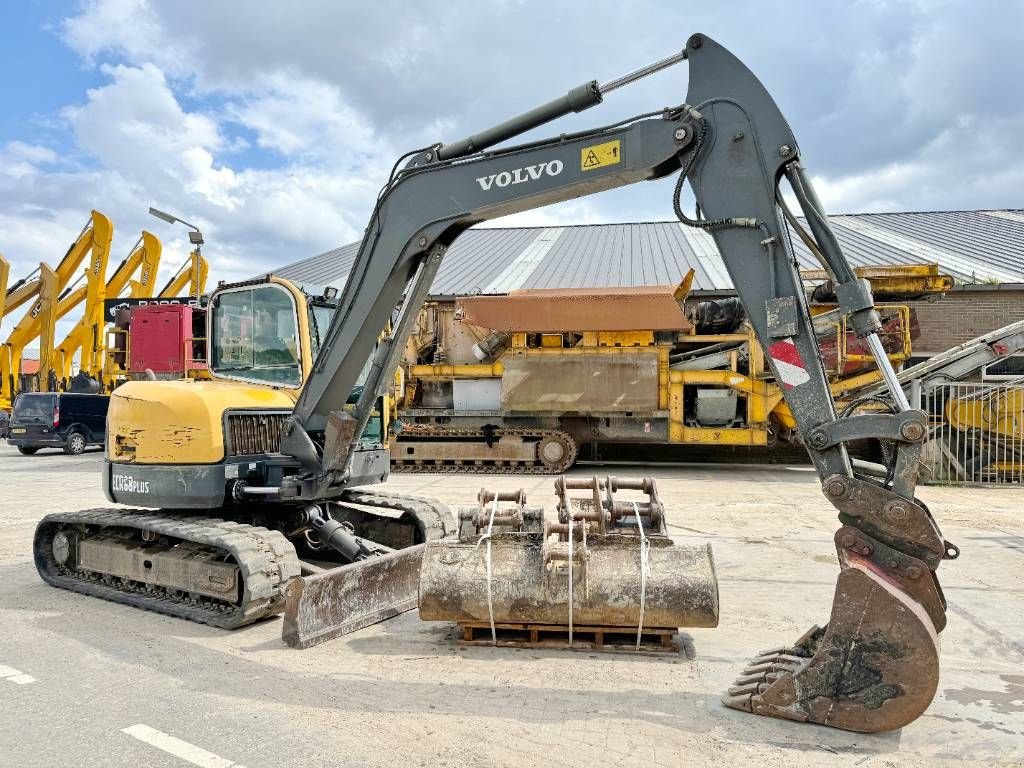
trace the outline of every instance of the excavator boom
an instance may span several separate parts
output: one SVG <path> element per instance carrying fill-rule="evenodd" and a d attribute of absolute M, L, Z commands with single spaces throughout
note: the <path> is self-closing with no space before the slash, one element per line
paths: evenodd
<path fill-rule="evenodd" d="M 66 383 L 71 382 L 74 352 L 81 351 L 80 370 L 83 385 L 112 387 L 112 378 L 103 371 L 106 355 L 106 335 L 102 330 L 109 319 L 103 316 L 105 300 L 119 298 L 127 287 L 132 298 L 152 296 L 162 248 L 160 241 L 149 232 L 143 231 L 139 239 L 125 258 L 121 262 L 105 285 L 102 284 L 109 255 L 109 242 L 94 244 L 92 266 L 87 276 L 86 306 L 81 319 L 56 350 L 60 375 Z M 138 280 L 131 279 L 137 274 Z"/>
<path fill-rule="evenodd" d="M 6 309 L 9 277 L 10 273 L 10 264 L 0 253 L 0 321 L 6 315 Z"/>
<path fill-rule="evenodd" d="M 204 292 L 208 273 L 208 263 L 198 249 L 194 249 L 186 262 L 159 292 L 157 296 L 163 298 L 181 296 L 187 287 L 189 296 L 198 297 Z"/>
<path fill-rule="evenodd" d="M 925 505 L 914 496 L 918 458 L 926 432 L 925 414 L 910 409 L 877 334 L 880 325 L 868 282 L 856 276 L 842 253 L 803 166 L 797 140 L 766 89 L 741 62 L 707 36 L 693 35 L 681 53 L 600 87 L 595 80 L 529 112 L 462 141 L 418 150 L 381 191 L 332 323 L 282 438 L 282 451 L 302 464 L 303 473 L 283 479 L 278 492 L 282 500 L 315 502 L 339 496 L 347 487 L 379 477 L 385 448 L 362 448 L 358 440 L 376 400 L 387 388 L 415 318 L 448 247 L 466 229 L 482 221 L 642 181 L 677 176 L 672 203 L 680 222 L 712 234 L 818 472 L 827 498 L 837 508 L 842 526 L 835 537 L 841 570 L 828 626 L 810 630 L 795 643 L 756 657 L 725 698 L 727 706 L 767 715 L 861 731 L 879 731 L 900 727 L 920 715 L 932 700 L 938 680 L 938 635 L 945 623 L 945 603 L 934 572 L 942 560 L 958 554 L 944 539 Z M 780 208 L 779 183 L 786 178 L 811 230 L 803 233 L 833 285 L 841 312 L 870 348 L 895 404 L 891 413 L 839 416 L 832 398 Z M 560 116 L 598 104 L 606 93 L 658 69 L 687 59 L 691 71 L 686 103 L 601 128 L 491 151 L 487 148 Z M 897 446 L 885 478 L 859 475 L 845 448 L 848 441 L 881 438 Z M 354 414 L 342 409 L 370 357 L 373 361 Z M 699 209 L 692 218 L 682 210 L 681 191 L 689 180 Z M 392 333 L 373 348 L 398 306 Z"/>
<path fill-rule="evenodd" d="M 74 288 L 71 279 L 88 254 L 93 255 L 86 271 L 90 274 L 105 272 L 107 255 L 113 230 L 110 220 L 99 211 L 92 211 L 89 219 L 54 271 L 57 295 L 49 296 L 43 289 L 42 278 L 28 279 L 8 297 L 8 313 L 14 307 L 31 300 L 35 300 L 0 348 L 0 407 L 10 407 L 16 392 L 15 379 L 20 368 L 22 354 L 26 345 L 41 334 L 43 320 L 49 316 L 58 321 L 88 296 L 88 286 Z M 41 386 L 48 387 L 49 372 L 55 369 L 57 362 L 54 347 L 55 341 L 51 332 L 49 340 L 41 339 L 40 358 L 49 362 L 47 373 L 40 369 Z M 102 299 L 98 306 L 102 312 Z"/>

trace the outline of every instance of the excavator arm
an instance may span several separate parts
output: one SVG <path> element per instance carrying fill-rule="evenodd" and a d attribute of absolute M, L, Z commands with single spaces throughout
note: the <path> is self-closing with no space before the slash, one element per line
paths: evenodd
<path fill-rule="evenodd" d="M 15 326 L 0 350 L 0 403 L 10 407 L 16 393 L 15 379 L 20 368 L 23 350 L 29 342 L 40 336 L 43 319 L 55 315 L 55 321 L 60 319 L 87 297 L 88 291 L 86 286 L 75 288 L 69 285 L 75 272 L 88 254 L 93 256 L 85 272 L 92 273 L 100 269 L 104 270 L 114 225 L 99 211 L 92 211 L 89 219 L 54 271 L 58 296 L 47 296 L 43 290 L 41 278 L 27 279 L 8 296 L 8 310 L 32 299 L 36 300 Z M 49 340 L 41 339 L 40 360 L 56 365 L 52 334 Z M 49 379 L 48 372 L 40 371 L 41 379 Z M 42 386 L 47 387 L 47 381 L 41 381 Z"/>
<path fill-rule="evenodd" d="M 207 260 L 201 254 L 197 247 L 190 254 L 189 258 L 161 290 L 157 295 L 160 299 L 181 296 L 183 291 L 188 287 L 188 295 L 197 298 L 204 292 L 209 268 Z"/>
<path fill-rule="evenodd" d="M 6 313 L 6 309 L 8 289 L 8 284 L 10 272 L 10 264 L 0 253 L 0 321 Z"/>
<path fill-rule="evenodd" d="M 387 389 L 402 348 L 448 247 L 465 229 L 485 220 L 638 182 L 677 175 L 673 208 L 681 223 L 711 232 L 818 472 L 827 498 L 837 508 L 842 526 L 835 536 L 841 569 L 829 624 L 813 628 L 794 644 L 757 656 L 724 699 L 727 706 L 767 715 L 861 731 L 889 730 L 913 721 L 931 702 L 938 680 L 938 633 L 945 624 L 945 603 L 934 572 L 943 558 L 956 557 L 957 549 L 944 540 L 926 506 L 914 496 L 919 454 L 926 434 L 925 414 L 910 409 L 876 333 L 880 326 L 868 282 L 856 276 L 841 251 L 802 164 L 797 140 L 766 89 L 742 63 L 707 36 L 693 35 L 683 52 L 604 86 L 588 82 L 561 98 L 466 140 L 417 151 L 381 191 L 335 316 L 282 439 L 282 451 L 301 462 L 303 473 L 282 483 L 281 496 L 314 501 L 329 498 L 379 472 L 386 450 L 361 446 L 358 439 L 377 397 Z M 811 230 L 802 233 L 835 286 L 838 302 L 851 327 L 868 342 L 894 403 L 891 413 L 840 416 L 830 393 L 784 219 L 799 227 L 778 190 L 785 176 Z M 488 147 L 567 113 L 592 106 L 613 89 L 685 58 L 691 67 L 686 103 L 598 129 L 492 151 Z M 863 473 L 848 456 L 846 443 L 867 438 L 886 439 L 897 446 L 890 466 Z M 370 357 L 373 361 L 354 414 L 342 409 Z M 680 196 L 687 179 L 694 190 L 698 212 L 692 218 L 682 210 Z M 392 333 L 373 348 L 397 310 Z"/>
<path fill-rule="evenodd" d="M 94 256 L 87 277 L 86 302 L 83 316 L 55 351 L 59 375 L 68 387 L 72 378 L 73 359 L 75 352 L 81 351 L 79 386 L 100 387 L 113 385 L 103 371 L 106 352 L 106 339 L 103 330 L 108 318 L 104 317 L 103 308 L 107 299 L 119 298 L 127 287 L 132 297 L 150 297 L 152 293 L 160 260 L 161 242 L 152 234 L 144 230 L 133 248 L 118 266 L 108 281 L 103 285 L 109 251 L 109 241 L 101 251 L 102 245 L 94 246 Z M 131 279 L 138 272 L 138 280 Z"/>
<path fill-rule="evenodd" d="M 4 285 L 4 293 L 3 306 L 0 306 L 0 319 L 10 314 L 38 295 L 40 287 L 40 280 L 38 276 L 38 268 L 34 270 L 26 277 L 15 281 L 13 285 L 8 286 L 9 274 L 9 264 L 0 256 L 0 274 L 6 271 L 8 277 L 0 281 L 0 285 Z"/>

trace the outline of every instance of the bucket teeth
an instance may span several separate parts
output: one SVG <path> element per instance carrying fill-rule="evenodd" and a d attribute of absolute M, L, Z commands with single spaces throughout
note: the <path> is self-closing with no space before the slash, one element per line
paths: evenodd
<path fill-rule="evenodd" d="M 788 671 L 794 671 L 807 661 L 807 659 L 790 656 L 778 656 L 773 658 L 769 657 L 759 657 L 753 660 L 745 669 L 743 674 L 746 675 L 778 669 Z"/>
<path fill-rule="evenodd" d="M 722 699 L 726 706 L 751 713 L 863 732 L 879 732 L 899 728 L 917 718 L 930 704 L 938 683 L 938 649 L 936 628 L 924 607 L 898 586 L 865 565 L 853 563 L 840 573 L 829 623 L 825 629 L 814 628 L 792 646 L 773 649 L 754 657 Z"/>
<path fill-rule="evenodd" d="M 735 684 L 738 686 L 756 682 L 773 682 L 782 674 L 789 670 L 775 670 L 773 669 L 754 674 L 745 674 L 736 678 Z"/>
<path fill-rule="evenodd" d="M 750 661 L 750 665 L 754 665 L 766 663 L 774 663 L 782 661 L 797 663 L 804 662 L 810 656 L 793 653 L 791 648 L 784 648 L 775 652 L 761 653 Z"/>
<path fill-rule="evenodd" d="M 730 708 L 751 713 L 753 712 L 753 696 L 748 694 L 746 695 L 736 695 L 728 694 L 722 697 L 722 701 L 724 705 Z"/>
<path fill-rule="evenodd" d="M 780 646 L 774 648 L 758 651 L 755 658 L 760 657 L 776 656 L 782 654 L 790 654 L 795 653 L 796 649 L 788 646 Z"/>
<path fill-rule="evenodd" d="M 771 683 L 762 681 L 733 686 L 728 689 L 728 695 L 731 696 L 757 695 L 762 693 L 770 687 Z"/>

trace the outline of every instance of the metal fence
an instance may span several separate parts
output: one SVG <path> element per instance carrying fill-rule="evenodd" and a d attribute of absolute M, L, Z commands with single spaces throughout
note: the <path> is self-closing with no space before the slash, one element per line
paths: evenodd
<path fill-rule="evenodd" d="M 958 382 L 935 386 L 922 396 L 920 406 L 929 414 L 931 425 L 928 441 L 924 447 L 922 458 L 925 465 L 921 480 L 924 484 L 971 484 L 1024 485 L 1024 383 L 999 384 Z"/>

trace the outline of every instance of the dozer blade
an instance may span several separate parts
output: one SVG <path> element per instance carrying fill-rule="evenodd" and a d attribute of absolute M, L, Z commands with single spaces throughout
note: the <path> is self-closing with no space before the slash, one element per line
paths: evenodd
<path fill-rule="evenodd" d="M 923 713 L 935 695 L 939 674 L 939 649 L 936 628 L 925 609 L 891 580 L 877 572 L 868 561 L 852 556 L 845 559 L 837 584 L 830 621 L 825 629 L 814 627 L 791 647 L 773 649 L 755 657 L 722 700 L 727 706 L 749 712 L 803 722 L 811 722 L 857 732 L 881 732 L 903 727 Z"/>
<path fill-rule="evenodd" d="M 290 647 L 302 649 L 342 636 L 416 608 L 420 568 L 424 545 L 420 544 L 392 552 L 382 556 L 362 560 L 311 576 L 291 579 L 285 590 L 285 610 L 282 637 Z"/>

